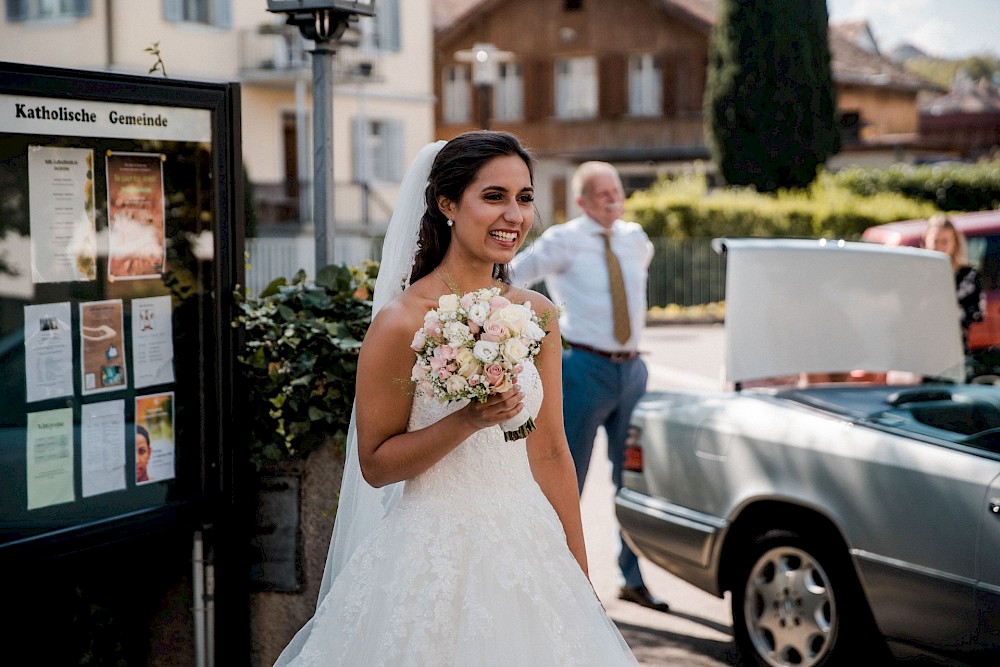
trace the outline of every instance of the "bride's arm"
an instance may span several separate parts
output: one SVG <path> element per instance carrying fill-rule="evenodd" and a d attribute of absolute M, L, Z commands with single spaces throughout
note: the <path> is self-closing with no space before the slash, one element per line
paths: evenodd
<path fill-rule="evenodd" d="M 355 404 L 360 468 L 366 481 L 376 487 L 412 478 L 428 469 L 478 430 L 494 425 L 517 414 L 523 406 L 519 389 L 491 398 L 485 403 L 473 402 L 423 429 L 408 432 L 407 427 L 415 389 L 410 377 L 416 357 L 410 346 L 414 333 L 422 324 L 423 312 L 398 300 L 384 307 L 374 319 L 367 332 L 359 356 Z"/>
<path fill-rule="evenodd" d="M 562 409 L 561 340 L 555 316 L 555 307 L 546 300 L 544 306 L 552 316 L 547 326 L 549 330 L 536 363 L 543 383 L 544 398 L 538 417 L 534 420 L 537 427 L 528 437 L 527 450 L 533 475 L 562 522 L 569 548 L 585 573 L 589 572 L 580 511 L 578 487 L 574 465 L 565 434 Z M 532 303 L 539 301 L 538 297 L 532 296 Z"/>

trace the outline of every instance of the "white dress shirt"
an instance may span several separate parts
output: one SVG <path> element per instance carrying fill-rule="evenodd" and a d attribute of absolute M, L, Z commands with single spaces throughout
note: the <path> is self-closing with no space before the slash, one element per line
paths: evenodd
<path fill-rule="evenodd" d="M 610 352 L 636 350 L 645 323 L 647 306 L 647 271 L 653 255 L 653 246 L 640 224 L 616 220 L 611 227 L 611 246 L 620 263 L 627 294 L 632 336 L 624 345 L 614 338 L 612 309 L 604 243 L 605 228 L 585 215 L 560 224 L 551 226 L 535 241 L 519 253 L 510 264 L 513 284 L 528 287 L 544 279 L 548 294 L 561 310 L 559 321 L 562 335 L 568 341 Z"/>

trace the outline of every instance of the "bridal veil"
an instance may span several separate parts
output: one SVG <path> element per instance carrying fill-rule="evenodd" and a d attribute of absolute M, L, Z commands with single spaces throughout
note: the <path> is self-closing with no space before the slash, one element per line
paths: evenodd
<path fill-rule="evenodd" d="M 352 411 L 345 449 L 344 471 L 334 527 L 317 604 L 321 604 L 334 580 L 360 545 L 384 516 L 402 491 L 403 481 L 376 490 L 365 481 L 360 470 L 355 419 Z M 420 150 L 403 179 L 383 244 L 380 267 L 375 287 L 372 314 L 373 318 L 382 307 L 397 297 L 408 284 L 417 247 L 421 220 L 426 206 L 425 193 L 431 168 L 435 158 L 445 142 L 439 141 L 427 145 Z M 300 652 L 312 629 L 311 619 L 292 640 L 275 663 L 275 667 L 289 664 Z"/>

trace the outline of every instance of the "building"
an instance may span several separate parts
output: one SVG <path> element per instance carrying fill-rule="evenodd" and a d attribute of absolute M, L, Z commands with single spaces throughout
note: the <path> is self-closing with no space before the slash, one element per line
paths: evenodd
<path fill-rule="evenodd" d="M 63 0 L 7 0 L 0 24 L 0 60 L 62 67 L 105 70 L 174 78 L 237 81 L 241 83 L 243 159 L 254 194 L 259 235 L 303 236 L 297 255 L 301 265 L 312 271 L 311 178 L 311 43 L 284 22 L 284 17 L 267 12 L 267 0 Z M 334 96 L 335 261 L 357 262 L 372 255 L 368 238 L 384 232 L 403 170 L 419 149 L 433 138 L 433 101 L 431 79 L 432 28 L 429 0 L 376 0 L 376 17 L 361 18 L 349 31 L 335 57 Z M 158 60 L 150 49 L 157 49 L 163 65 L 150 72 Z M 296 267 L 283 267 L 274 271 L 294 271 Z"/>
<path fill-rule="evenodd" d="M 954 159 L 973 160 L 995 156 L 1000 150 L 1000 90 L 988 79 L 972 80 L 960 72 L 953 81 L 951 90 L 921 105 L 919 118 L 922 147 L 940 159 Z"/>
<path fill-rule="evenodd" d="M 627 192 L 646 186 L 659 175 L 683 168 L 695 160 L 709 160 L 702 109 L 711 29 L 716 19 L 717 0 L 620 0 L 615 3 L 586 0 L 433 0 L 435 28 L 434 49 L 434 85 L 438 100 L 436 115 L 438 138 L 447 138 L 461 131 L 486 124 L 520 135 L 537 155 L 536 197 L 543 222 L 561 221 L 576 214 L 567 185 L 576 164 L 591 159 L 610 161 L 620 169 Z M 866 25 L 830 30 L 833 75 L 844 125 L 844 149 L 828 163 L 834 168 L 851 164 L 889 164 L 912 159 L 918 131 L 917 94 L 932 87 L 879 54 L 869 29 Z M 493 61 L 492 84 L 482 85 L 483 67 L 475 68 L 475 50 Z"/>

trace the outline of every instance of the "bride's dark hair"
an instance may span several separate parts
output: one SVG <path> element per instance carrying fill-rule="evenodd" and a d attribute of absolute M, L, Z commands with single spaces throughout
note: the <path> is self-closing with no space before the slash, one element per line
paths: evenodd
<path fill-rule="evenodd" d="M 451 229 L 438 204 L 438 198 L 442 196 L 451 202 L 459 202 L 465 190 L 475 179 L 480 169 L 491 159 L 504 156 L 516 156 L 521 158 L 527 166 L 533 185 L 534 163 L 531 155 L 514 135 L 500 131 L 477 130 L 464 133 L 448 141 L 437 154 L 432 165 L 425 194 L 426 208 L 421 220 L 418 241 L 419 245 L 415 256 L 409 284 L 429 274 L 442 260 L 451 242 Z M 496 264 L 494 268 L 494 277 L 509 284 L 509 272 L 506 264 Z"/>

